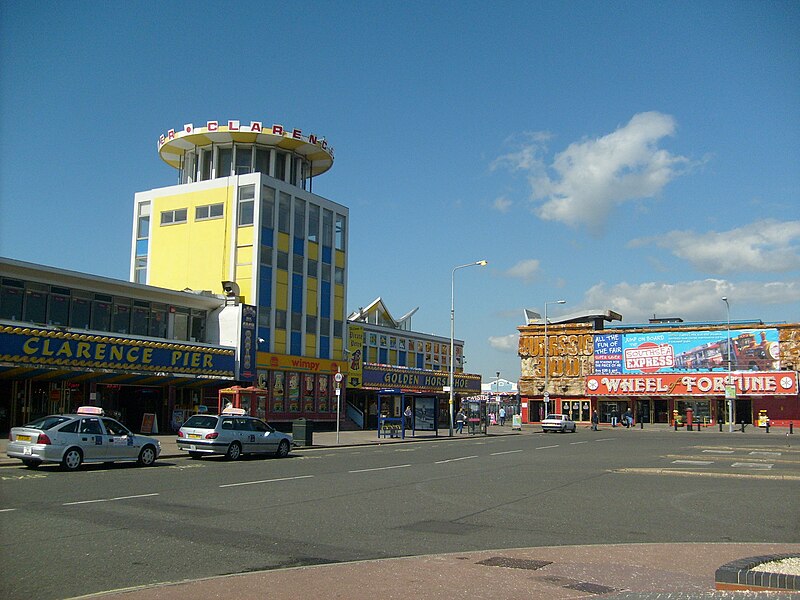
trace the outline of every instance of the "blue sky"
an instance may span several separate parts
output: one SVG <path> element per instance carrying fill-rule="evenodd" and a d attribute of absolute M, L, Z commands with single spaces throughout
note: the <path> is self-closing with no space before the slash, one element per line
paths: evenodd
<path fill-rule="evenodd" d="M 544 302 L 565 299 L 567 304 L 549 306 L 550 317 L 593 308 L 617 310 L 628 324 L 659 317 L 725 321 L 724 295 L 730 299 L 731 320 L 800 321 L 800 2 L 745 2 L 304 2 L 4 2 L 0 11 L 0 256 L 127 280 L 134 192 L 175 184 L 177 174 L 157 157 L 157 136 L 182 124 L 231 119 L 277 123 L 326 136 L 337 152 L 333 169 L 314 181 L 314 192 L 350 208 L 348 310 L 354 310 L 380 296 L 397 317 L 418 306 L 414 329 L 448 337 L 452 268 L 485 258 L 489 265 L 456 271 L 456 337 L 464 340 L 467 371 L 516 380 L 520 369 L 516 343 L 524 307 L 543 313 Z"/>

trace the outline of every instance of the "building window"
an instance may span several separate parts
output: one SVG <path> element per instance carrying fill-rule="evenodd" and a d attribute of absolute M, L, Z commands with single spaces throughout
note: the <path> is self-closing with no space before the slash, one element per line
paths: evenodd
<path fill-rule="evenodd" d="M 333 240 L 333 230 L 332 226 L 333 222 L 333 213 L 329 210 L 323 210 L 322 235 L 322 245 L 328 247 L 332 246 Z"/>
<path fill-rule="evenodd" d="M 310 335 L 314 335 L 318 332 L 316 331 L 317 325 L 317 320 L 316 316 L 308 315 L 306 317 L 306 333 Z"/>
<path fill-rule="evenodd" d="M 334 320 L 333 335 L 334 338 L 343 338 L 343 321 L 339 320 Z"/>
<path fill-rule="evenodd" d="M 346 231 L 345 224 L 345 216 L 337 214 L 335 221 L 335 248 L 344 252 L 345 248 Z"/>
<path fill-rule="evenodd" d="M 167 338 L 167 331 L 168 327 L 167 322 L 167 306 L 160 304 L 152 304 L 150 309 L 149 332 L 149 336 L 165 339 Z"/>
<path fill-rule="evenodd" d="M 317 278 L 318 277 L 317 273 L 318 269 L 318 260 L 308 259 L 307 264 L 307 277 Z"/>
<path fill-rule="evenodd" d="M 161 226 L 181 223 L 187 223 L 187 210 L 185 207 L 180 209 L 170 210 L 161 212 Z"/>
<path fill-rule="evenodd" d="M 200 206 L 196 207 L 195 219 L 196 221 L 203 220 L 221 218 L 223 215 L 223 203 Z"/>
<path fill-rule="evenodd" d="M 318 243 L 319 239 L 320 217 L 320 206 L 313 204 L 309 204 L 308 240 L 308 241 Z"/>
<path fill-rule="evenodd" d="M 131 308 L 129 299 L 115 298 L 112 309 L 112 324 L 111 331 L 115 333 L 124 334 L 129 333 L 130 327 Z"/>
<path fill-rule="evenodd" d="M 92 309 L 91 329 L 99 331 L 110 331 L 111 322 L 112 300 L 111 296 L 100 294 L 95 294 Z"/>
<path fill-rule="evenodd" d="M 48 310 L 48 324 L 60 326 L 68 326 L 69 322 L 70 290 L 66 288 L 59 288 L 51 285 Z"/>
<path fill-rule="evenodd" d="M 0 288 L 0 318 L 11 320 L 21 320 L 23 310 L 24 288 L 24 282 L 11 279 L 2 279 L 2 288 Z"/>
<path fill-rule="evenodd" d="M 217 162 L 215 176 L 218 178 L 226 177 L 231 175 L 232 149 L 231 147 L 217 148 Z"/>
<path fill-rule="evenodd" d="M 211 179 L 211 168 L 213 152 L 212 147 L 201 150 L 200 171 L 200 180 L 207 180 Z"/>
<path fill-rule="evenodd" d="M 305 238 L 305 202 L 299 198 L 294 198 L 294 236 L 301 240 Z"/>
<path fill-rule="evenodd" d="M 255 186 L 251 185 L 240 187 L 238 201 L 239 209 L 238 226 L 246 226 L 253 225 L 254 215 L 254 202 Z"/>
<path fill-rule="evenodd" d="M 146 336 L 148 332 L 148 320 L 150 311 L 149 302 L 134 300 L 134 304 L 131 317 L 131 334 L 137 335 Z"/>
<path fill-rule="evenodd" d="M 291 195 L 281 192 L 279 195 L 278 226 L 279 233 L 280 232 L 289 234 L 290 218 L 290 209 Z"/>
<path fill-rule="evenodd" d="M 340 267 L 335 267 L 334 274 L 335 277 L 334 282 L 336 284 L 343 285 L 344 283 L 344 269 Z"/>
<path fill-rule="evenodd" d="M 255 155 L 255 171 L 266 175 L 270 175 L 270 159 L 271 151 L 263 148 L 256 148 Z"/>
<path fill-rule="evenodd" d="M 287 252 L 279 251 L 277 253 L 277 269 L 288 270 L 288 263 L 289 261 Z"/>
<path fill-rule="evenodd" d="M 275 310 L 275 328 L 285 330 L 287 323 L 287 314 L 285 310 Z"/>
<path fill-rule="evenodd" d="M 303 274 L 304 270 L 304 256 L 295 254 L 293 256 L 293 272 L 297 274 Z"/>
<path fill-rule="evenodd" d="M 91 303 L 91 297 L 79 296 L 80 292 L 73 291 L 70 310 L 70 327 L 80 329 L 90 329 Z"/>
<path fill-rule="evenodd" d="M 262 186 L 261 205 L 261 212 L 260 219 L 262 228 L 270 230 L 269 233 L 270 238 L 271 238 L 274 227 L 275 189 L 266 186 Z"/>
<path fill-rule="evenodd" d="M 286 169 L 287 153 L 283 152 L 277 152 L 276 155 L 275 173 L 274 177 L 280 180 L 285 181 L 286 177 Z"/>
<path fill-rule="evenodd" d="M 237 145 L 235 151 L 235 159 L 236 163 L 235 170 L 235 174 L 238 175 L 247 174 L 252 172 L 252 147 L 245 147 Z"/>

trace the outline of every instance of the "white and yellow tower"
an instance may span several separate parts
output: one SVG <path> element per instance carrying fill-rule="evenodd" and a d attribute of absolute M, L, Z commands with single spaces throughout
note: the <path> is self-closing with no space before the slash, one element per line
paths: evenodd
<path fill-rule="evenodd" d="M 258 378 L 266 388 L 279 372 L 287 409 L 291 406 L 287 384 L 292 375 L 305 386 L 304 369 L 335 372 L 343 358 L 346 305 L 348 208 L 311 193 L 313 178 L 331 169 L 335 153 L 324 138 L 277 124 L 228 120 L 185 125 L 181 130 L 170 130 L 158 140 L 159 157 L 179 172 L 179 184 L 135 194 L 130 280 L 171 289 L 209 290 L 223 294 L 233 281 L 241 302 L 257 307 Z M 314 399 L 327 383 L 314 379 Z M 302 389 L 299 412 L 303 413 Z"/>

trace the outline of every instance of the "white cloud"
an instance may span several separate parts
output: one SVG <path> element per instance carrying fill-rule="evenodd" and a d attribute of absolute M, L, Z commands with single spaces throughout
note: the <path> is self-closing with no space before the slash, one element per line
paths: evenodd
<path fill-rule="evenodd" d="M 507 213 L 512 205 L 512 201 L 505 197 L 502 196 L 495 199 L 492 205 L 493 208 L 499 212 L 503 213 Z"/>
<path fill-rule="evenodd" d="M 756 272 L 785 272 L 800 269 L 800 221 L 790 221 L 760 220 L 748 225 L 727 231 L 699 234 L 692 231 L 672 231 L 659 238 L 633 240 L 629 245 L 633 247 L 654 243 L 669 250 L 672 254 L 689 262 L 696 268 L 712 274 L 723 274 L 747 271 Z"/>
<path fill-rule="evenodd" d="M 527 283 L 533 281 L 536 277 L 540 268 L 540 261 L 536 259 L 526 259 L 520 261 L 505 272 L 505 275 L 512 278 L 519 279 Z"/>
<path fill-rule="evenodd" d="M 518 351 L 518 346 L 519 334 L 515 333 L 504 336 L 490 336 L 488 339 L 489 345 L 494 349 L 504 352 L 511 352 L 516 354 Z"/>
<path fill-rule="evenodd" d="M 687 321 L 720 320 L 725 318 L 725 308 L 720 299 L 724 296 L 730 297 L 732 305 L 760 307 L 767 305 L 782 305 L 797 306 L 800 301 L 800 281 L 752 282 L 732 282 L 716 279 L 706 279 L 675 283 L 651 282 L 639 284 L 621 283 L 609 286 L 603 283 L 594 286 L 586 292 L 584 300 L 587 307 L 611 309 L 622 314 L 626 323 L 642 323 L 653 317 L 679 317 Z M 747 317 L 758 317 L 758 315 L 747 315 Z"/>
<path fill-rule="evenodd" d="M 658 143 L 665 137 L 674 135 L 676 126 L 673 117 L 657 112 L 646 112 L 634 115 L 630 122 L 606 136 L 572 143 L 563 151 L 557 154 L 549 167 L 543 160 L 545 136 L 529 136 L 527 144 L 518 151 L 498 158 L 491 167 L 507 166 L 513 170 L 524 170 L 529 172 L 533 201 L 538 203 L 535 212 L 542 219 L 562 222 L 571 225 L 585 224 L 595 228 L 602 226 L 613 209 L 624 202 L 651 198 L 659 194 L 666 184 L 679 175 L 690 161 L 685 157 L 674 155 L 658 147 Z"/>

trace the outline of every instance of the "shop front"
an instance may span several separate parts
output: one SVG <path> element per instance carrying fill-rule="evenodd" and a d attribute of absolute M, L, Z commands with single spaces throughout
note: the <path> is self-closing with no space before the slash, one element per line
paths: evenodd
<path fill-rule="evenodd" d="M 344 405 L 346 392 L 347 362 L 259 352 L 257 358 L 257 386 L 265 392 L 258 396 L 258 402 L 263 402 L 263 406 L 257 406 L 253 414 L 264 415 L 269 422 L 290 422 L 301 417 L 317 422 L 336 422 L 337 408 L 337 385 L 339 389 L 339 403 L 338 412 L 344 415 Z M 336 373 L 343 373 L 342 382 L 338 383 L 336 379 Z"/>
<path fill-rule="evenodd" d="M 445 372 L 423 370 L 364 363 L 359 387 L 348 389 L 348 409 L 354 413 L 355 421 L 362 420 L 359 424 L 365 429 L 374 429 L 378 427 L 380 418 L 380 410 L 391 410 L 391 417 L 399 418 L 404 405 L 404 399 L 414 399 L 414 406 L 425 406 L 425 422 L 433 422 L 433 416 L 427 414 L 436 411 L 435 422 L 442 427 L 449 426 L 450 418 L 449 393 L 444 391 L 449 386 L 449 374 Z M 481 376 L 476 374 L 456 373 L 454 379 L 454 411 L 457 411 L 464 397 L 480 394 L 481 388 Z M 390 396 L 397 397 L 396 401 L 390 401 Z M 393 390 L 391 395 L 383 391 Z"/>
<path fill-rule="evenodd" d="M 138 431 L 144 415 L 155 415 L 163 432 L 168 429 L 174 409 L 191 411 L 205 394 L 216 395 L 216 389 L 235 377 L 235 350 L 229 347 L 184 343 L 170 343 L 163 340 L 71 333 L 52 328 L 0 326 L 0 428 L 5 430 L 44 415 L 71 412 L 81 405 L 99 406 L 133 430 Z"/>

